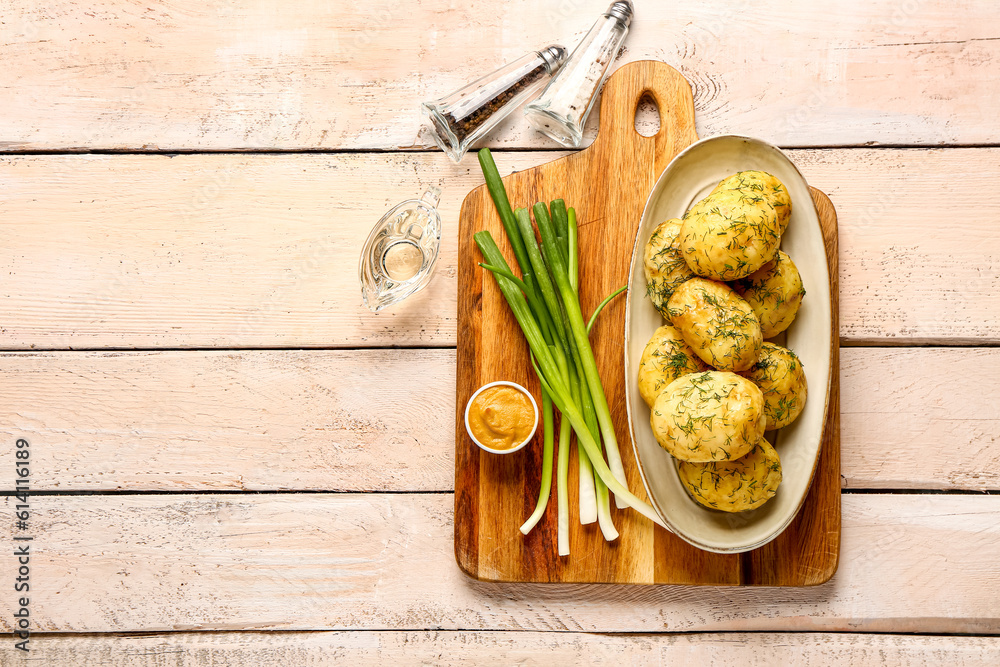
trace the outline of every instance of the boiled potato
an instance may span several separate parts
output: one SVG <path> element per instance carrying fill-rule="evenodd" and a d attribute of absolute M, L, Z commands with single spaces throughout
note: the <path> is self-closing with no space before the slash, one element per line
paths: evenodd
<path fill-rule="evenodd" d="M 763 339 L 759 322 L 750 305 L 725 284 L 701 278 L 693 278 L 676 289 L 668 304 L 668 314 L 672 324 L 678 329 L 684 339 L 701 359 L 716 369 L 734 371 L 746 370 L 756 362 Z"/>
<path fill-rule="evenodd" d="M 681 335 L 672 325 L 666 324 L 656 330 L 643 351 L 639 366 L 638 377 L 639 393 L 648 405 L 652 406 L 659 393 L 674 380 L 685 374 L 707 370 L 707 366 L 684 341 Z"/>
<path fill-rule="evenodd" d="M 800 360 L 790 349 L 770 343 L 764 343 L 758 360 L 751 369 L 741 374 L 762 389 L 764 400 L 764 406 L 768 429 L 779 429 L 793 422 L 804 408 L 807 396 L 807 388 L 806 377 Z"/>
<path fill-rule="evenodd" d="M 707 371 L 682 376 L 669 384 L 659 395 L 652 406 L 650 423 L 657 442 L 675 458 L 685 461 L 700 462 L 733 460 L 744 456 L 763 438 L 766 422 L 763 411 L 763 396 L 760 389 L 750 381 L 733 373 L 721 371 Z"/>
<path fill-rule="evenodd" d="M 775 495 L 782 478 L 780 459 L 774 448 L 763 437 L 750 453 L 736 460 L 704 463 L 680 462 L 678 472 L 682 483 L 694 499 L 703 506 L 727 512 L 740 512 L 758 508 Z"/>
<path fill-rule="evenodd" d="M 719 190 L 700 201 L 684 216 L 680 237 L 680 248 L 689 267 L 696 275 L 726 281 L 742 278 L 756 271 L 775 256 L 780 242 L 780 228 L 775 208 L 764 198 L 738 190 Z"/>
<path fill-rule="evenodd" d="M 777 256 L 754 273 L 732 284 L 733 289 L 749 303 L 760 323 L 764 338 L 770 338 L 787 329 L 796 316 L 805 293 L 800 275 L 794 263 L 787 254 L 779 250 Z"/>
<path fill-rule="evenodd" d="M 779 233 L 783 234 L 789 221 L 792 209 L 790 195 L 782 182 L 776 177 L 766 172 L 749 170 L 751 171 L 742 171 L 721 181 L 713 191 L 713 193 L 724 190 L 740 190 L 749 195 L 762 197 L 775 208 L 780 229 Z"/>
<path fill-rule="evenodd" d="M 681 219 L 674 218 L 666 221 L 657 226 L 645 247 L 644 258 L 644 266 L 647 283 L 647 293 L 655 307 L 665 316 L 666 304 L 676 288 L 694 275 L 683 258 L 678 243 L 678 239 L 681 227 Z"/>

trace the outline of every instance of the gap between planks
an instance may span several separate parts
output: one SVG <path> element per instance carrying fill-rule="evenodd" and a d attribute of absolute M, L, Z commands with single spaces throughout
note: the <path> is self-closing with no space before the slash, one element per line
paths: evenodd
<path fill-rule="evenodd" d="M 294 155 L 298 154 L 328 156 L 360 154 L 441 154 L 439 149 L 430 147 L 344 148 L 295 148 L 199 149 L 144 149 L 139 148 L 113 149 L 88 148 L 84 149 L 54 149 L 50 150 L 32 149 L 19 150 L 0 147 L 0 156 L 44 156 L 107 155 L 115 156 L 148 155 L 167 157 L 197 155 Z M 890 143 L 866 142 L 862 143 L 819 146 L 801 145 L 781 145 L 777 147 L 785 151 L 803 150 L 816 151 L 829 151 L 845 149 L 897 150 L 960 149 L 979 149 L 1000 148 L 1000 143 L 895 144 Z M 500 153 L 541 153 L 557 151 L 576 152 L 585 149 L 567 149 L 554 143 L 546 146 L 522 147 L 492 147 L 493 151 Z M 476 146 L 469 150 L 471 155 L 480 147 Z"/>
<path fill-rule="evenodd" d="M 20 348 L 0 348 L 0 354 L 39 353 L 168 352 L 215 352 L 228 353 L 282 351 L 293 352 L 368 352 L 380 350 L 436 350 L 453 351 L 457 348 L 452 344 L 444 343 L 440 345 L 422 344 L 408 345 L 404 344 L 361 346 L 333 346 L 329 345 L 305 346 L 252 346 L 230 347 L 136 347 L 50 348 L 34 347 L 26 349 Z M 946 339 L 927 342 L 908 340 L 896 342 L 884 340 L 870 342 L 854 340 L 840 340 L 840 348 L 895 349 L 910 348 L 933 349 L 968 348 L 993 348 L 1000 347 L 1000 341 L 975 339 L 961 340 Z"/>
<path fill-rule="evenodd" d="M 408 495 L 453 495 L 455 491 L 447 490 L 347 490 L 325 489 L 272 489 L 264 490 L 218 489 L 162 490 L 132 490 L 109 489 L 105 490 L 32 490 L 27 493 L 32 497 L 126 496 L 197 496 L 209 494 L 216 495 L 321 495 L 370 494 L 403 496 Z M 864 489 L 842 488 L 841 495 L 973 496 L 979 497 L 1000 495 L 1000 490 L 923 489 L 896 489 L 882 488 Z M 0 491 L 0 497 L 15 497 L 20 492 L 8 490 Z"/>
<path fill-rule="evenodd" d="M 739 665 L 748 667 L 801 666 L 819 663 L 868 667 L 889 664 L 948 664 L 957 667 L 994 667 L 1000 648 L 1000 638 L 980 635 L 926 635 L 834 633 L 827 634 L 807 633 L 583 633 L 570 631 L 460 630 L 452 631 L 398 631 L 394 630 L 237 632 L 216 631 L 164 633 L 38 634 L 32 637 L 35 660 L 51 657 L 53 662 L 71 663 L 79 667 L 129 667 L 148 664 L 154 655 L 180 667 L 192 667 L 222 664 L 250 667 L 264 663 L 290 665 L 344 664 L 347 660 L 355 665 L 432 664 L 450 667 L 489 664 L 515 664 L 523 666 L 631 664 L 635 665 L 696 664 L 712 667 Z M 14 654 L 9 642 L 0 647 L 0 660 Z"/>

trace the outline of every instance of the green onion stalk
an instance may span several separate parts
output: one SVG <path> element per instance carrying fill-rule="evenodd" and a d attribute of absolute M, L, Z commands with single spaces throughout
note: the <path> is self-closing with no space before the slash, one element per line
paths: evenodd
<path fill-rule="evenodd" d="M 521 532 L 526 536 L 532 530 L 544 514 L 551 492 L 553 455 L 553 441 L 554 431 L 552 402 L 546 391 L 542 389 L 543 448 L 542 472 L 538 499 L 535 510 L 529 518 L 520 528 Z"/>
<path fill-rule="evenodd" d="M 557 234 L 562 232 L 566 240 L 569 280 L 578 299 L 579 266 L 578 249 L 578 230 L 575 210 L 567 211 L 563 200 L 557 199 L 551 203 L 550 208 Z M 581 444 L 578 441 L 578 482 L 579 518 L 582 525 L 587 525 L 598 520 L 599 511 L 594 469 Z M 588 419 L 588 426 L 596 437 L 597 431 Z M 583 398 L 579 394 L 579 387 L 577 386 L 578 391 L 573 398 Z M 594 313 L 595 318 L 600 311 L 600 306 Z"/>
<path fill-rule="evenodd" d="M 569 556 L 569 509 L 568 476 L 570 452 L 571 423 L 562 415 L 560 421 L 560 431 L 557 468 L 557 547 L 559 556 Z"/>
<path fill-rule="evenodd" d="M 485 260 L 483 267 L 493 272 L 499 288 L 526 338 L 544 391 L 562 415 L 561 422 L 568 422 L 594 471 L 596 495 L 600 501 L 602 486 L 614 493 L 617 501 L 636 510 L 659 525 L 661 521 L 651 506 L 639 499 L 627 489 L 608 404 L 600 380 L 571 272 L 576 253 L 570 251 L 570 240 L 575 231 L 575 210 L 567 209 L 565 234 L 560 235 L 562 215 L 560 205 L 556 205 L 558 223 L 554 223 L 545 204 L 539 203 L 534 206 L 535 219 L 542 242 L 539 249 L 526 211 L 512 211 L 494 162 L 487 149 L 482 149 L 480 159 L 487 185 L 521 269 L 521 280 L 514 276 L 491 234 L 487 230 L 475 234 L 474 239 Z M 609 510 L 601 511 L 598 501 L 598 520 L 605 535 L 617 534 L 610 522 Z M 601 435 L 604 441 L 609 463 L 601 453 Z M 588 421 L 588 403 L 592 403 L 593 418 Z M 560 459 L 568 452 L 568 447 L 560 447 Z M 560 445 L 563 440 L 561 424 Z"/>

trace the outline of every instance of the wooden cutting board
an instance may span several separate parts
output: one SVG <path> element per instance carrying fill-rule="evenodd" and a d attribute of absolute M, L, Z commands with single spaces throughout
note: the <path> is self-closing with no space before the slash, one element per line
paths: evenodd
<path fill-rule="evenodd" d="M 577 476 L 575 445 L 570 470 L 571 529 L 569 557 L 559 558 L 556 547 L 556 497 L 554 488 L 545 516 L 530 535 L 523 537 L 518 528 L 535 507 L 541 474 L 541 428 L 534 442 L 516 454 L 497 456 L 480 451 L 466 434 L 463 408 L 478 386 L 498 379 L 522 383 L 539 399 L 540 389 L 529 364 L 527 345 L 492 276 L 477 266 L 481 258 L 472 234 L 489 229 L 512 266 L 517 267 L 485 185 L 470 192 L 460 209 L 459 235 L 455 514 L 455 553 L 458 564 L 469 576 L 483 581 L 801 586 L 825 583 L 837 568 L 840 538 L 839 379 L 837 303 L 837 223 L 834 208 L 824 193 L 812 191 L 824 232 L 830 270 L 833 313 L 832 386 L 821 457 L 805 504 L 792 524 L 771 544 L 744 554 L 724 555 L 700 551 L 631 510 L 613 510 L 620 538 L 606 543 L 597 525 L 580 526 L 576 512 Z M 675 155 L 696 140 L 691 86 L 676 70 L 658 61 L 640 61 L 623 66 L 607 81 L 602 97 L 599 134 L 593 145 L 580 152 L 503 178 L 514 209 L 561 197 L 577 210 L 580 229 L 580 291 L 585 316 L 611 291 L 626 283 L 633 243 L 646 199 L 660 173 Z M 630 489 L 642 498 L 646 496 L 634 458 L 626 416 L 623 365 L 625 298 L 620 298 L 601 315 L 591 337 L 614 420 Z M 658 134 L 645 138 L 634 130 L 634 114 L 642 97 L 651 96 L 661 112 Z"/>

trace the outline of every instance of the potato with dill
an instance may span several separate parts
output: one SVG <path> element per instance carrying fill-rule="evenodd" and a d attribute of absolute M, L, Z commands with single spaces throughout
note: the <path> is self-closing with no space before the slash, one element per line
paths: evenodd
<path fill-rule="evenodd" d="M 651 235 L 644 252 L 644 268 L 647 281 L 647 294 L 656 308 L 665 316 L 667 302 L 677 287 L 694 276 L 683 257 L 678 242 L 681 226 L 681 219 L 675 218 L 659 224 Z"/>
<path fill-rule="evenodd" d="M 702 278 L 693 278 L 677 288 L 668 303 L 669 319 L 698 356 L 705 362 L 716 369 L 732 371 L 741 371 L 750 368 L 757 360 L 763 339 L 760 324 L 750 305 L 725 284 Z"/>
<path fill-rule="evenodd" d="M 656 441 L 674 457 L 683 461 L 701 462 L 733 460 L 746 455 L 763 437 L 766 421 L 763 410 L 763 396 L 760 389 L 750 381 L 733 373 L 721 371 L 707 371 L 682 376 L 669 384 L 659 395 L 652 406 L 650 422 Z"/>
<path fill-rule="evenodd" d="M 761 195 L 740 190 L 718 190 L 694 205 L 684 216 L 680 239 L 680 248 L 687 264 L 694 273 L 700 276 L 726 281 L 742 278 L 756 271 L 775 256 L 780 242 L 781 229 L 775 207 Z"/>
<path fill-rule="evenodd" d="M 639 366 L 638 377 L 638 386 L 640 394 L 648 406 L 652 406 L 660 392 L 673 381 L 684 374 L 708 370 L 708 366 L 698 357 L 675 328 L 669 324 L 665 324 L 656 330 L 643 351 Z"/>
<path fill-rule="evenodd" d="M 752 451 L 740 459 L 728 461 L 701 463 L 681 462 L 677 468 L 682 483 L 694 500 L 705 507 L 727 512 L 740 512 L 758 508 L 774 496 L 782 479 L 780 459 L 774 448 L 763 437 Z"/>
<path fill-rule="evenodd" d="M 779 234 L 783 234 L 790 219 L 792 208 L 790 196 L 784 185 L 778 178 L 767 172 L 752 170 L 739 172 L 721 181 L 710 194 L 727 190 L 739 190 L 750 195 L 762 197 L 775 208 L 779 228 Z"/>
<path fill-rule="evenodd" d="M 787 254 L 779 250 L 777 256 L 754 273 L 732 284 L 733 289 L 751 306 L 760 323 L 764 338 L 770 338 L 787 329 L 794 319 L 800 307 L 805 291 L 801 278 L 796 266 Z"/>
<path fill-rule="evenodd" d="M 764 343 L 758 361 L 747 371 L 741 374 L 761 389 L 764 399 L 764 407 L 768 429 L 779 429 L 793 422 L 803 410 L 807 397 L 807 387 L 806 376 L 800 360 L 795 353 L 784 347 L 770 343 Z"/>

